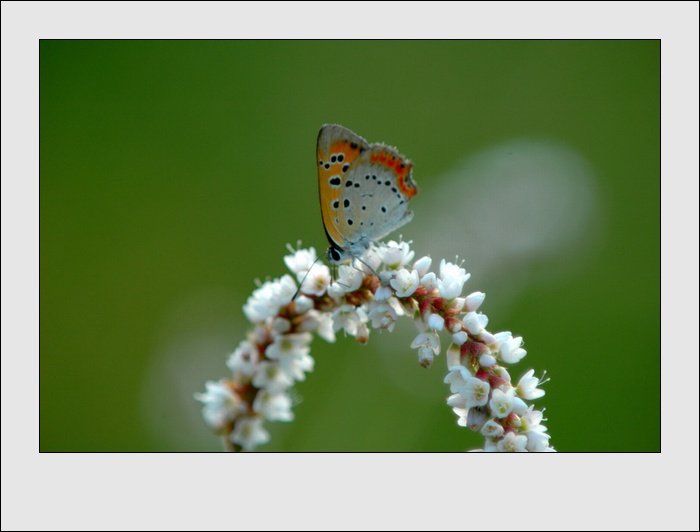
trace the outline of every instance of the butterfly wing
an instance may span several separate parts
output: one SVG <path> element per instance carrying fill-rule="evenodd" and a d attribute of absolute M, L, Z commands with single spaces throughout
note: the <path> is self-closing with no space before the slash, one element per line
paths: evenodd
<path fill-rule="evenodd" d="M 413 213 L 408 210 L 408 201 L 417 194 L 417 188 L 412 178 L 412 163 L 394 148 L 381 144 L 372 144 L 368 150 L 360 155 L 352 168 L 346 183 L 352 182 L 341 191 L 340 203 L 341 211 L 338 227 L 350 246 L 356 245 L 365 248 L 373 241 L 378 240 L 412 220 Z"/>
<path fill-rule="evenodd" d="M 341 221 L 342 214 L 341 207 L 341 197 L 347 187 L 346 182 L 353 165 L 362 154 L 370 149 L 370 145 L 362 138 L 342 126 L 332 124 L 323 126 L 320 130 L 317 142 L 317 157 L 319 188 L 319 195 L 322 217 L 325 231 L 331 246 L 342 250 L 346 245 L 346 236 L 343 231 L 347 224 Z"/>

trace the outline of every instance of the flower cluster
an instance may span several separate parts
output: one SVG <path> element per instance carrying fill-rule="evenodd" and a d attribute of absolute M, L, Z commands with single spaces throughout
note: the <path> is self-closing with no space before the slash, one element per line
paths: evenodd
<path fill-rule="evenodd" d="M 310 355 L 310 344 L 314 333 L 332 343 L 340 330 L 364 344 L 368 341 L 371 328 L 392 330 L 400 316 L 412 317 L 419 331 L 412 344 L 423 367 L 430 367 L 441 350 L 441 333 L 451 339 L 446 352 L 448 374 L 445 379 L 453 393 L 446 402 L 458 416 L 458 424 L 480 432 L 485 438 L 484 451 L 552 451 L 543 421 L 543 413 L 525 402 L 545 395 L 539 387 L 543 382 L 530 369 L 515 386 L 502 364 L 515 364 L 526 355 L 521 337 L 513 337 L 510 332 L 489 333 L 486 328 L 489 319 L 478 310 L 486 295 L 478 291 L 462 297 L 464 285 L 470 276 L 461 266 L 442 260 L 437 273 L 429 271 L 433 261 L 428 256 L 413 260 L 415 255 L 407 242 L 391 242 L 371 248 L 365 255 L 350 263 L 339 265 L 334 279 L 328 266 L 319 263 L 314 248 L 293 250 L 283 259 L 291 274 L 263 283 L 248 300 L 243 309 L 254 328 L 232 353 L 227 362 L 233 378 L 206 382 L 206 392 L 194 396 L 202 403 L 204 420 L 216 431 L 224 436 L 227 447 L 232 450 L 250 450 L 269 441 L 270 436 L 263 426 L 264 421 L 292 421 L 290 389 L 314 368 L 314 360 Z"/>

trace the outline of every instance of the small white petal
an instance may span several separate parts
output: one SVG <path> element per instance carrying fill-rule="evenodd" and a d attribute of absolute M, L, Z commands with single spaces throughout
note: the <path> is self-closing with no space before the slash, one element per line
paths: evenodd
<path fill-rule="evenodd" d="M 307 312 L 313 308 L 314 304 L 313 300 L 302 294 L 301 294 L 294 300 L 295 308 L 295 312 L 298 314 L 303 314 Z"/>
<path fill-rule="evenodd" d="M 505 363 L 514 364 L 518 362 L 527 355 L 527 351 L 521 348 L 517 348 L 511 351 L 501 352 L 501 358 Z"/>
<path fill-rule="evenodd" d="M 301 277 L 310 269 L 312 265 L 317 259 L 315 248 L 312 247 L 308 249 L 301 249 L 294 251 L 292 255 L 288 255 L 284 256 L 284 261 L 286 265 L 291 272 L 296 274 L 302 274 Z M 302 279 L 298 276 L 299 281 Z M 291 252 L 293 248 L 289 248 Z"/>
<path fill-rule="evenodd" d="M 443 330 L 445 321 L 443 317 L 437 314 L 431 314 L 428 318 L 428 327 L 433 330 L 438 331 Z"/>
<path fill-rule="evenodd" d="M 483 426 L 480 431 L 483 436 L 493 438 L 499 438 L 504 432 L 503 426 L 493 420 L 488 420 Z"/>
<path fill-rule="evenodd" d="M 465 367 L 461 366 L 453 366 L 455 367 L 450 367 L 450 371 L 446 377 L 445 376 L 444 382 L 450 384 L 450 389 L 452 393 L 456 393 L 466 384 L 467 380 L 471 378 L 471 374 L 469 372 Z"/>
<path fill-rule="evenodd" d="M 496 341 L 495 337 L 490 333 L 485 330 L 481 332 L 480 338 L 486 345 L 490 345 L 495 343 Z"/>
<path fill-rule="evenodd" d="M 461 355 L 459 345 L 451 344 L 448 348 L 446 354 L 447 364 L 450 369 L 460 364 L 460 359 Z"/>
<path fill-rule="evenodd" d="M 487 421 L 488 419 L 487 413 L 478 408 L 470 408 L 468 412 L 466 422 L 466 426 L 471 430 L 475 432 L 480 430 Z"/>
<path fill-rule="evenodd" d="M 424 288 L 430 292 L 438 288 L 437 279 L 434 272 L 430 272 L 421 278 L 420 283 Z"/>
<path fill-rule="evenodd" d="M 434 356 L 433 351 L 429 348 L 425 346 L 421 346 L 418 351 L 418 356 L 420 365 L 426 368 L 430 367 L 434 360 Z"/>
<path fill-rule="evenodd" d="M 523 435 L 516 436 L 514 432 L 510 432 L 505 435 L 505 437 L 497 443 L 497 447 L 500 452 L 527 452 L 526 446 L 527 442 L 527 437 Z"/>
<path fill-rule="evenodd" d="M 448 397 L 447 402 L 448 406 L 453 407 L 453 409 L 459 408 L 465 410 L 466 414 L 466 399 L 458 393 L 452 395 Z"/>
<path fill-rule="evenodd" d="M 273 393 L 265 390 L 260 390 L 256 395 L 255 399 L 252 406 L 254 411 L 262 415 L 266 418 L 272 421 L 290 421 L 295 417 L 291 411 L 292 402 L 289 396 L 283 392 L 277 392 Z"/>
<path fill-rule="evenodd" d="M 479 363 L 481 366 L 486 368 L 494 366 L 497 362 L 496 358 L 489 354 L 482 354 L 479 359 Z"/>
<path fill-rule="evenodd" d="M 278 334 L 283 334 L 291 330 L 291 322 L 284 318 L 279 317 L 275 317 L 273 320 L 272 327 L 273 331 Z"/>
<path fill-rule="evenodd" d="M 472 334 L 476 336 L 480 334 L 483 329 L 481 322 L 477 314 L 473 312 L 469 312 L 464 316 L 463 322 L 468 331 Z"/>
<path fill-rule="evenodd" d="M 428 271 L 432 263 L 432 259 L 428 256 L 424 256 L 416 261 L 412 267 L 418 272 L 419 277 L 423 277 Z"/>
<path fill-rule="evenodd" d="M 257 347 L 250 341 L 244 340 L 239 345 L 229 357 L 226 363 L 229 368 L 234 374 L 238 374 L 250 377 L 256 372 L 259 361 L 259 352 Z"/>
<path fill-rule="evenodd" d="M 391 298 L 393 294 L 391 289 L 387 286 L 382 286 L 377 289 L 374 297 L 375 301 L 380 302 L 386 301 Z"/>
<path fill-rule="evenodd" d="M 512 412 L 515 395 L 515 391 L 511 388 L 505 393 L 498 389 L 494 389 L 492 392 L 492 398 L 489 405 L 494 415 L 499 418 L 505 418 Z"/>
<path fill-rule="evenodd" d="M 240 419 L 236 422 L 234 430 L 230 436 L 230 441 L 241 446 L 244 450 L 249 451 L 259 445 L 265 444 L 269 441 L 270 437 L 269 433 L 263 428 L 263 419 L 258 417 L 246 418 Z"/>
<path fill-rule="evenodd" d="M 466 297 L 465 307 L 468 312 L 474 312 L 478 309 L 485 299 L 485 293 L 481 292 L 474 292 Z"/>
<path fill-rule="evenodd" d="M 460 395 L 466 398 L 466 404 L 467 408 L 482 406 L 488 402 L 490 387 L 489 383 L 473 377 L 469 377 L 464 384 L 459 390 Z"/>
<path fill-rule="evenodd" d="M 452 335 L 452 337 L 454 344 L 458 345 L 462 345 L 467 341 L 468 337 L 467 333 L 463 331 L 460 331 Z"/>
<path fill-rule="evenodd" d="M 447 307 L 449 311 L 453 312 L 457 314 L 461 312 L 464 306 L 465 302 L 465 298 L 460 297 L 456 297 L 451 301 L 449 302 Z"/>
<path fill-rule="evenodd" d="M 529 408 L 527 404 L 519 397 L 514 397 L 513 402 L 513 407 L 512 412 L 518 416 L 522 416 L 527 413 Z"/>
<path fill-rule="evenodd" d="M 273 393 L 277 392 L 281 392 L 291 387 L 294 383 L 293 379 L 284 371 L 281 369 L 280 365 L 275 362 L 269 361 L 262 361 L 253 379 L 253 385 L 258 388 L 266 390 Z"/>
<path fill-rule="evenodd" d="M 531 369 L 521 378 L 516 388 L 518 395 L 523 398 L 529 400 L 537 399 L 545 395 L 544 391 L 538 388 L 541 379 L 533 376 L 535 371 Z"/>
<path fill-rule="evenodd" d="M 360 288 L 364 279 L 364 275 L 363 272 L 352 266 L 341 265 L 338 269 L 338 275 L 337 282 L 343 289 L 347 293 L 354 292 Z"/>
<path fill-rule="evenodd" d="M 391 286 L 396 290 L 396 296 L 401 298 L 406 297 L 410 297 L 416 290 L 419 285 L 419 279 L 418 272 L 415 270 L 409 271 L 403 268 L 398 271 L 395 278 L 390 281 Z"/>

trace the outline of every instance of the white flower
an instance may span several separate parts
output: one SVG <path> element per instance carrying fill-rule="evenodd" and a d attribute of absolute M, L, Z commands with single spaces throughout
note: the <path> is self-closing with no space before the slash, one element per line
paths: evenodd
<path fill-rule="evenodd" d="M 482 367 L 486 368 L 494 366 L 497 362 L 496 358 L 489 354 L 485 353 L 479 357 L 479 363 Z"/>
<path fill-rule="evenodd" d="M 251 341 L 243 340 L 229 357 L 226 363 L 229 368 L 234 374 L 238 374 L 250 377 L 256 372 L 259 359 L 259 353 L 257 348 Z"/>
<path fill-rule="evenodd" d="M 530 430 L 532 427 L 539 426 L 543 419 L 543 411 L 534 410 L 534 407 L 530 407 L 527 413 L 521 418 L 523 430 Z"/>
<path fill-rule="evenodd" d="M 499 438 L 504 432 L 503 426 L 493 420 L 488 420 L 483 426 L 480 431 L 482 435 L 486 437 L 493 438 Z"/>
<path fill-rule="evenodd" d="M 288 319 L 284 318 L 278 316 L 278 317 L 273 318 L 272 324 L 271 328 L 273 332 L 279 334 L 283 334 L 291 330 L 292 324 Z"/>
<path fill-rule="evenodd" d="M 537 387 L 540 383 L 540 379 L 533 376 L 535 371 L 531 369 L 522 376 L 516 388 L 518 395 L 523 398 L 529 400 L 535 400 L 545 395 L 545 392 Z"/>
<path fill-rule="evenodd" d="M 280 392 L 272 393 L 265 390 L 260 390 L 256 395 L 253 405 L 253 410 L 258 413 L 262 414 L 266 418 L 272 421 L 290 421 L 294 419 L 294 415 L 291 411 L 292 402 L 290 398 L 286 393 Z"/>
<path fill-rule="evenodd" d="M 273 343 L 266 348 L 266 354 L 269 359 L 281 359 L 286 356 L 296 356 L 310 353 L 309 345 L 312 338 L 310 334 L 306 333 L 294 333 L 296 334 L 279 335 L 275 335 Z"/>
<path fill-rule="evenodd" d="M 270 392 L 281 392 L 287 389 L 293 385 L 294 381 L 286 372 L 282 370 L 279 364 L 269 361 L 261 362 L 252 382 L 255 387 L 266 390 Z"/>
<path fill-rule="evenodd" d="M 468 337 L 467 333 L 463 331 L 460 331 L 452 335 L 452 339 L 454 343 L 455 344 L 460 346 L 462 345 L 467 341 Z"/>
<path fill-rule="evenodd" d="M 420 281 L 420 285 L 424 287 L 428 292 L 432 292 L 434 290 L 438 288 L 438 282 L 436 276 L 434 272 L 429 272 L 423 276 Z"/>
<path fill-rule="evenodd" d="M 466 310 L 470 312 L 474 312 L 478 309 L 485 299 L 485 294 L 482 292 L 474 292 L 466 297 L 465 306 Z"/>
<path fill-rule="evenodd" d="M 309 354 L 309 344 L 312 336 L 308 333 L 298 333 L 296 334 L 289 334 L 275 337 L 274 342 L 267 347 L 265 353 L 268 358 L 274 360 L 278 360 L 281 368 L 293 379 L 301 381 L 305 379 L 304 372 L 313 371 L 314 361 Z"/>
<path fill-rule="evenodd" d="M 336 338 L 335 336 L 335 332 L 333 328 L 333 323 L 332 314 L 325 312 L 320 312 L 316 311 L 316 318 L 319 324 L 317 331 L 318 335 L 325 340 L 330 343 L 334 343 Z"/>
<path fill-rule="evenodd" d="M 444 382 L 450 384 L 450 392 L 455 393 L 466 384 L 468 378 L 469 379 L 472 378 L 470 372 L 463 366 L 459 365 L 450 367 L 448 375 L 444 378 Z"/>
<path fill-rule="evenodd" d="M 527 442 L 527 437 L 522 435 L 515 436 L 517 435 L 513 432 L 509 432 L 497 444 L 498 451 L 503 452 L 527 452 L 526 446 Z"/>
<path fill-rule="evenodd" d="M 490 389 L 489 383 L 477 378 L 471 377 L 466 380 L 464 385 L 459 389 L 459 394 L 466 398 L 466 404 L 467 408 L 485 405 L 488 400 Z"/>
<path fill-rule="evenodd" d="M 437 332 L 433 331 L 419 333 L 413 341 L 410 348 L 418 348 L 422 346 L 425 346 L 433 350 L 434 354 L 439 354 L 440 350 L 440 340 Z"/>
<path fill-rule="evenodd" d="M 448 397 L 447 402 L 448 406 L 453 407 L 453 409 L 457 414 L 456 409 L 464 410 L 464 415 L 466 416 L 467 407 L 466 404 L 466 398 L 458 393 L 456 393 Z"/>
<path fill-rule="evenodd" d="M 293 254 L 284 256 L 284 261 L 289 270 L 293 273 L 297 275 L 297 279 L 299 283 L 317 259 L 316 250 L 312 247 L 308 249 L 301 249 L 294 251 L 292 248 Z"/>
<path fill-rule="evenodd" d="M 499 332 L 492 335 L 493 339 L 490 345 L 495 351 L 499 351 L 502 343 L 513 337 L 510 331 L 502 331 L 504 332 Z"/>
<path fill-rule="evenodd" d="M 332 281 L 330 285 L 327 290 L 327 294 L 333 299 L 336 304 L 340 304 L 342 301 L 346 293 L 344 287 L 340 285 L 337 281 Z"/>
<path fill-rule="evenodd" d="M 393 296 L 393 292 L 389 286 L 380 286 L 375 293 L 374 297 L 374 301 L 379 302 L 387 301 Z"/>
<path fill-rule="evenodd" d="M 315 332 L 323 339 L 331 343 L 335 342 L 335 333 L 333 330 L 333 321 L 330 313 L 318 311 L 314 309 L 310 309 L 304 316 L 302 320 L 298 325 L 297 330 L 300 332 Z"/>
<path fill-rule="evenodd" d="M 496 340 L 494 336 L 489 332 L 485 330 L 483 330 L 480 335 L 479 337 L 482 342 L 486 345 L 490 346 L 493 344 L 495 344 Z"/>
<path fill-rule="evenodd" d="M 469 411 L 468 409 L 461 407 L 457 406 L 453 408 L 454 413 L 458 416 L 457 425 L 464 427 L 469 427 L 468 423 Z M 463 402 L 464 400 L 462 397 L 461 399 Z M 461 397 L 458 393 L 457 396 Z"/>
<path fill-rule="evenodd" d="M 297 288 L 293 278 L 288 274 L 277 280 L 265 282 L 260 288 L 256 289 L 248 299 L 243 308 L 244 312 L 249 320 L 254 323 L 258 323 L 277 315 L 280 308 L 289 304 L 292 300 Z"/>
<path fill-rule="evenodd" d="M 423 277 L 428 271 L 432 263 L 432 259 L 428 256 L 424 256 L 416 261 L 413 266 L 413 269 L 418 272 L 419 277 Z"/>
<path fill-rule="evenodd" d="M 375 275 L 377 271 L 381 265 L 382 261 L 377 252 L 378 248 L 372 245 L 362 257 L 361 265 L 361 269 L 368 275 Z"/>
<path fill-rule="evenodd" d="M 475 432 L 481 430 L 484 424 L 488 421 L 488 414 L 479 408 L 470 408 L 466 417 L 466 427 Z"/>
<path fill-rule="evenodd" d="M 409 271 L 402 267 L 397 273 L 395 278 L 390 281 L 391 286 L 395 289 L 397 297 L 409 297 L 414 293 L 419 285 L 419 276 L 416 270 Z"/>
<path fill-rule="evenodd" d="M 438 314 L 431 313 L 428 317 L 427 322 L 428 328 L 435 331 L 441 331 L 444 327 L 445 321 L 443 317 Z"/>
<path fill-rule="evenodd" d="M 519 397 L 515 396 L 513 400 L 513 406 L 512 413 L 516 414 L 517 416 L 521 416 L 527 413 L 529 408 L 527 404 Z"/>
<path fill-rule="evenodd" d="M 448 262 L 443 259 L 440 265 L 440 277 L 437 282 L 439 291 L 441 296 L 446 299 L 451 299 L 460 295 L 464 284 L 471 276 L 464 269 L 452 263 Z"/>
<path fill-rule="evenodd" d="M 309 311 L 314 307 L 314 303 L 312 299 L 307 297 L 300 293 L 294 301 L 295 308 L 295 312 L 300 315 L 305 313 Z"/>
<path fill-rule="evenodd" d="M 447 302 L 447 310 L 448 310 L 457 314 L 461 312 L 463 307 L 465 303 L 465 298 L 461 297 L 457 297 L 452 299 Z"/>
<path fill-rule="evenodd" d="M 461 351 L 459 346 L 455 344 L 451 344 L 448 348 L 446 354 L 446 359 L 447 365 L 450 370 L 454 369 L 454 367 L 459 366 L 461 361 Z"/>
<path fill-rule="evenodd" d="M 520 347 L 522 344 L 522 337 L 510 337 L 510 338 L 502 342 L 500 348 L 500 355 L 502 360 L 507 363 L 512 364 L 519 362 L 526 354 L 526 351 Z"/>
<path fill-rule="evenodd" d="M 445 279 L 447 280 L 438 280 L 438 289 L 441 296 L 446 299 L 451 299 L 458 296 L 461 292 L 462 286 L 458 279 L 450 278 Z"/>
<path fill-rule="evenodd" d="M 533 452 L 549 452 L 553 451 L 549 445 L 550 436 L 546 434 L 547 428 L 540 424 L 543 418 L 542 411 L 533 410 L 531 406 L 529 411 L 521 417 L 521 431 L 528 438 L 527 449 Z"/>
<path fill-rule="evenodd" d="M 245 406 L 237 394 L 235 394 L 227 384 L 225 380 L 217 381 L 206 381 L 206 392 L 194 394 L 194 398 L 203 403 L 202 413 L 206 423 L 215 430 L 221 430 L 228 423 L 245 411 Z"/>
<path fill-rule="evenodd" d="M 488 438 L 485 441 L 484 448 L 481 450 L 475 450 L 475 452 L 498 452 L 497 443 L 496 445 L 496 440 Z"/>
<path fill-rule="evenodd" d="M 306 294 L 321 296 L 326 293 L 331 282 L 331 276 L 329 267 L 323 264 L 316 263 L 309 271 L 302 283 L 300 291 Z"/>
<path fill-rule="evenodd" d="M 383 264 L 384 264 L 390 269 L 397 270 L 412 260 L 415 254 L 410 248 L 409 244 L 405 242 L 396 243 L 395 241 L 390 241 L 378 249 L 377 252 Z"/>
<path fill-rule="evenodd" d="M 527 428 L 521 432 L 527 437 L 527 449 L 532 452 L 544 452 L 553 450 L 549 446 L 550 435 L 546 434 L 547 428 L 542 425 L 536 424 L 534 425 L 527 425 Z"/>
<path fill-rule="evenodd" d="M 361 322 L 358 326 L 355 335 L 356 340 L 360 343 L 364 345 L 369 341 L 369 329 L 366 322 Z"/>
<path fill-rule="evenodd" d="M 469 278 L 470 274 L 466 273 L 466 270 L 455 264 L 442 259 L 440 265 L 439 271 L 440 279 L 444 280 L 451 277 L 457 279 L 461 279 L 466 277 L 465 281 Z"/>
<path fill-rule="evenodd" d="M 419 363 L 422 367 L 429 368 L 432 364 L 434 360 L 434 354 L 432 350 L 426 346 L 419 346 L 418 353 Z"/>
<path fill-rule="evenodd" d="M 549 435 L 542 431 L 547 429 L 543 427 L 543 430 L 538 430 L 528 431 L 523 434 L 527 437 L 527 443 L 526 447 L 529 452 L 555 452 L 549 445 L 550 434 Z"/>
<path fill-rule="evenodd" d="M 362 285 L 364 278 L 364 273 L 360 270 L 352 266 L 342 265 L 338 267 L 338 277 L 336 281 L 341 288 L 347 293 L 353 292 L 359 289 Z"/>
<path fill-rule="evenodd" d="M 269 433 L 263 428 L 263 419 L 259 417 L 249 417 L 240 419 L 236 422 L 235 427 L 229 438 L 232 443 L 239 445 L 245 450 L 248 451 L 259 445 L 265 444 L 269 441 L 270 437 Z"/>
<path fill-rule="evenodd" d="M 390 302 L 376 302 L 376 300 L 369 303 L 368 319 L 372 321 L 371 322 L 373 328 L 387 329 L 392 332 L 399 314 Z"/>
<path fill-rule="evenodd" d="M 257 324 L 254 328 L 251 336 L 251 341 L 256 344 L 261 345 L 266 345 L 272 341 L 272 336 L 271 332 L 268 327 L 267 327 L 262 324 Z"/>
<path fill-rule="evenodd" d="M 511 382 L 511 378 L 508 372 L 505 367 L 501 366 L 495 367 L 494 374 L 497 376 L 501 378 L 501 380 L 505 382 L 510 384 Z"/>
<path fill-rule="evenodd" d="M 488 317 L 484 314 L 472 312 L 468 312 L 463 319 L 463 322 L 468 331 L 475 336 L 479 336 L 485 328 L 488 323 Z"/>
<path fill-rule="evenodd" d="M 512 412 L 515 396 L 515 390 L 511 387 L 506 393 L 498 389 L 493 389 L 492 398 L 489 404 L 491 410 L 496 417 L 501 418 L 507 417 Z"/>
<path fill-rule="evenodd" d="M 362 308 L 347 304 L 345 304 L 336 309 L 332 314 L 334 331 L 344 330 L 348 334 L 355 337 L 357 334 L 359 325 L 368 321 L 367 313 Z"/>

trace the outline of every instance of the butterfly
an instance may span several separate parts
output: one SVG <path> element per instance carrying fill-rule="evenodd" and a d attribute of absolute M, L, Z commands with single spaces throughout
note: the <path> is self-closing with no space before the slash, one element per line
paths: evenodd
<path fill-rule="evenodd" d="M 414 217 L 407 204 L 419 191 L 412 177 L 412 163 L 394 148 L 380 143 L 370 144 L 364 139 L 343 126 L 330 124 L 320 127 L 317 143 L 317 153 L 319 196 L 324 229 L 330 245 L 327 256 L 330 263 L 336 265 L 348 259 L 358 258 L 376 241 L 409 222 Z"/>

